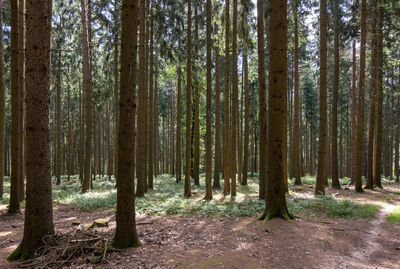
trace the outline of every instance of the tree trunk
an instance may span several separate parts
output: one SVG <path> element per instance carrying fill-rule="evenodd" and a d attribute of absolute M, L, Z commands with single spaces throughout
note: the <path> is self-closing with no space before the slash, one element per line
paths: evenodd
<path fill-rule="evenodd" d="M 220 189 L 220 185 L 221 157 L 221 124 L 220 101 L 220 62 L 219 47 L 215 45 L 215 152 L 214 167 L 214 171 L 213 188 Z M 216 25 L 214 31 L 217 32 Z"/>
<path fill-rule="evenodd" d="M 119 65 L 119 56 L 118 31 L 118 27 L 115 27 L 114 32 L 115 30 L 114 45 L 114 90 L 113 94 L 114 100 L 114 108 L 113 112 L 114 114 L 114 155 L 113 153 L 114 159 L 114 177 L 117 178 L 118 166 L 118 146 L 119 114 L 119 78 L 120 74 Z M 115 0 L 115 14 L 117 13 L 117 0 Z M 116 25 L 119 18 L 115 15 L 114 20 Z"/>
<path fill-rule="evenodd" d="M 182 179 L 182 151 L 181 147 L 182 121 L 182 106 L 181 99 L 182 101 L 181 85 L 182 77 L 181 79 L 182 73 L 181 68 L 182 67 L 178 66 L 177 71 L 178 82 L 177 83 L 177 116 L 176 120 L 177 120 L 176 142 L 176 182 L 180 182 Z"/>
<path fill-rule="evenodd" d="M 61 159 L 62 161 L 61 140 L 61 47 L 59 47 L 58 50 L 58 59 L 57 82 L 56 88 L 55 105 L 55 115 L 56 129 L 55 127 L 56 145 L 55 156 L 56 164 L 55 162 L 56 170 L 55 168 L 56 183 L 58 186 L 61 182 L 61 170 L 62 164 Z"/>
<path fill-rule="evenodd" d="M 91 70 L 90 49 L 89 44 L 90 36 L 88 30 L 88 26 L 86 10 L 86 5 L 85 0 L 81 0 L 81 10 L 82 32 L 82 39 L 83 67 L 83 82 L 85 109 L 85 123 L 86 127 L 85 138 L 85 153 L 84 176 L 82 186 L 82 192 L 87 192 L 91 187 L 90 180 L 91 176 L 90 173 L 91 169 L 92 129 L 92 117 L 91 113 L 92 111 L 92 79 Z"/>
<path fill-rule="evenodd" d="M 295 185 L 302 185 L 301 179 L 300 168 L 300 138 L 301 140 L 300 133 L 300 102 L 299 71 L 299 65 L 298 30 L 298 5 L 296 1 L 294 16 L 295 14 L 294 30 L 295 36 L 294 43 L 295 41 L 294 48 L 294 73 L 295 80 L 294 84 L 295 92 L 295 105 L 294 128 L 294 167 Z"/>
<path fill-rule="evenodd" d="M 184 197 L 188 199 L 191 195 L 191 108 L 191 95 L 192 87 L 191 64 L 191 55 L 192 51 L 191 36 L 192 18 L 191 9 L 192 9 L 191 4 L 191 0 L 188 0 L 187 17 L 187 44 L 186 48 L 187 58 L 187 76 L 186 99 L 186 144 L 185 153 L 186 151 L 185 158 L 185 176 Z"/>
<path fill-rule="evenodd" d="M 147 130 L 147 122 L 146 118 L 147 108 L 147 83 L 146 79 L 147 77 L 146 72 L 147 74 L 146 58 L 146 48 L 147 44 L 146 39 L 146 6 L 145 4 L 146 0 L 140 0 L 140 31 L 139 58 L 139 87 L 138 94 L 137 123 L 138 123 L 137 130 L 137 140 L 138 146 L 136 152 L 136 167 L 137 186 L 136 197 L 143 197 L 145 192 L 147 191 L 147 180 L 146 171 L 145 167 L 147 162 L 146 154 Z"/>
<path fill-rule="evenodd" d="M 11 170 L 10 204 L 9 205 L 8 213 L 16 213 L 20 211 L 19 201 L 20 169 L 20 128 L 19 89 L 18 79 L 19 75 L 19 69 L 18 60 L 19 56 L 18 47 L 18 1 L 11 1 Z"/>
<path fill-rule="evenodd" d="M 153 81 L 154 77 L 153 64 L 154 56 L 153 52 L 154 48 L 154 34 L 153 36 L 154 28 L 154 20 L 152 12 L 153 7 L 151 7 L 150 11 L 150 33 L 149 64 L 149 91 L 148 123 L 148 170 L 147 168 L 148 176 L 148 185 L 147 183 L 149 189 L 153 189 L 154 167 L 153 159 L 154 159 L 153 153 L 154 141 L 153 133 L 154 121 L 154 110 L 153 106 L 154 102 L 154 92 Z"/>
<path fill-rule="evenodd" d="M 353 39 L 352 44 L 352 91 L 351 95 L 352 107 L 351 115 L 352 119 L 351 124 L 352 128 L 351 129 L 351 160 L 350 158 L 351 166 L 351 180 L 350 185 L 356 184 L 355 183 L 355 175 L 356 165 L 355 167 L 356 161 L 356 150 L 357 148 L 356 143 L 357 117 L 357 100 L 356 77 L 356 41 L 357 40 Z"/>
<path fill-rule="evenodd" d="M 399 152 L 400 134 L 400 126 L 397 120 L 395 135 L 395 163 L 394 168 L 395 172 L 396 182 L 399 182 L 400 178 L 399 163 Z M 396 117 L 397 119 L 400 115 L 400 110 L 399 112 L 400 106 L 400 95 L 398 95 L 396 99 Z"/>
<path fill-rule="evenodd" d="M 25 210 L 24 231 L 24 235 L 21 243 L 17 249 L 9 256 L 10 260 L 33 258 L 37 249 L 44 244 L 43 237 L 54 234 L 52 208 L 52 201 L 50 155 L 50 131 L 49 127 L 50 85 L 50 45 L 51 23 L 51 10 L 52 2 L 48 0 L 27 1 L 27 41 L 26 45 L 27 59 L 26 85 L 27 103 L 27 116 L 26 120 L 27 128 L 26 138 L 27 144 L 27 197 Z"/>
<path fill-rule="evenodd" d="M 270 1 L 270 12 L 275 16 L 269 16 L 269 30 L 270 38 L 268 38 L 269 58 L 269 102 L 268 125 L 274 128 L 268 128 L 267 143 L 268 150 L 267 155 L 267 174 L 266 205 L 264 215 L 266 221 L 276 217 L 287 219 L 293 218 L 288 211 L 286 201 L 284 183 L 284 153 L 286 145 L 284 137 L 287 136 L 284 118 L 286 113 L 287 99 L 286 101 L 287 91 L 287 37 L 287 1 L 285 0 Z"/>
<path fill-rule="evenodd" d="M 192 177 L 194 177 L 195 185 L 200 186 L 199 176 L 200 156 L 200 134 L 199 111 L 199 104 L 200 100 L 199 91 L 200 85 L 199 78 L 197 73 L 195 73 L 194 78 L 194 85 L 193 108 L 193 121 L 192 119 L 193 124 L 192 129 L 193 127 L 193 173 Z M 195 7 L 195 11 L 194 15 L 195 19 L 194 28 L 194 37 L 195 41 L 194 52 L 194 66 L 198 58 L 199 48 L 199 20 L 197 3 L 194 3 Z"/>
<path fill-rule="evenodd" d="M 319 137 L 318 160 L 318 166 L 316 183 L 315 190 L 315 195 L 324 195 L 328 174 L 328 150 L 329 146 L 328 141 L 328 128 L 327 105 L 327 9 L 326 0 L 321 0 L 320 3 L 320 56 L 319 54 L 320 59 L 320 114 Z"/>
<path fill-rule="evenodd" d="M 244 114 L 244 122 L 245 120 L 244 128 L 243 157 L 242 170 L 243 174 L 241 185 L 247 185 L 248 174 L 249 152 L 249 148 L 250 114 L 249 116 L 250 108 L 249 92 L 248 81 L 248 57 L 247 52 L 248 54 L 247 47 L 248 38 L 247 19 L 247 13 L 245 10 L 244 15 L 243 22 L 245 26 L 243 42 L 243 65 L 244 79 L 243 77 L 244 83 L 243 82 L 244 90 L 244 107 L 245 105 Z"/>
<path fill-rule="evenodd" d="M 0 46 L 0 199 L 3 198 L 3 178 L 5 174 L 8 166 L 4 163 L 7 161 L 6 155 L 5 138 L 5 91 L 4 68 L 4 53 L 3 46 Z M 3 44 L 3 12 L 0 12 L 0 43 Z M 3 7 L 3 0 L 0 0 L 0 8 Z"/>
<path fill-rule="evenodd" d="M 205 200 L 212 200 L 212 188 L 211 184 L 212 174 L 212 103 L 211 99 L 212 85 L 212 77 L 211 73 L 212 69 L 212 57 L 211 53 L 212 49 L 211 30 L 212 11 L 211 0 L 206 0 L 206 11 L 207 15 L 206 24 L 206 45 L 207 69 L 206 73 L 207 79 L 206 108 L 206 128 L 205 147 L 206 153 L 205 153 L 206 185 L 206 191 Z"/>
<path fill-rule="evenodd" d="M 366 21 L 367 11 L 366 0 L 362 0 L 361 5 L 361 30 L 360 59 L 359 82 L 359 86 L 357 119 L 356 140 L 355 166 L 354 176 L 355 188 L 357 192 L 363 192 L 362 185 L 361 177 L 362 171 L 362 156 L 363 142 L 364 110 L 364 97 L 365 75 L 365 63 L 366 41 L 366 34 L 367 30 L 366 25 Z"/>
<path fill-rule="evenodd" d="M 118 248 L 126 248 L 140 245 L 136 232 L 135 209 L 135 201 L 134 178 L 133 174 L 134 166 L 135 121 L 134 123 L 136 104 L 135 98 L 136 78 L 136 55 L 138 19 L 138 0 L 123 0 L 122 5 L 122 26 L 121 49 L 121 65 L 120 88 L 120 103 L 119 107 L 120 115 L 119 119 L 118 154 L 117 202 L 116 221 L 116 231 L 113 241 L 113 245 Z"/>
<path fill-rule="evenodd" d="M 266 89 L 265 72 L 264 31 L 264 0 L 257 0 L 257 29 L 258 51 L 258 64 L 259 108 L 259 135 L 260 139 L 259 143 L 260 149 L 260 156 L 259 161 L 260 165 L 259 178 L 259 199 L 266 199 L 266 189 L 267 171 L 266 167 L 267 149 L 267 124 L 266 120 L 267 115 L 266 110 L 267 105 L 266 102 Z"/>
<path fill-rule="evenodd" d="M 24 17 L 25 13 L 25 0 L 19 0 L 18 15 L 18 32 L 19 30 L 18 39 L 18 49 L 19 53 L 18 64 L 18 79 L 19 101 L 19 117 L 20 125 L 19 123 L 20 131 L 19 141 L 20 146 L 19 157 L 20 158 L 19 165 L 19 200 L 23 202 L 25 195 L 24 187 L 25 169 L 25 138 L 24 117 L 25 95 L 25 21 Z"/>

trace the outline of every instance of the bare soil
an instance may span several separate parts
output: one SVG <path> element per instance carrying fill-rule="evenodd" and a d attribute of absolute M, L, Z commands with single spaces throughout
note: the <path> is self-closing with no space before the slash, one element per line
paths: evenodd
<path fill-rule="evenodd" d="M 386 217 L 400 201 L 400 184 L 384 185 L 384 190 L 367 190 L 361 194 L 356 194 L 354 190 L 346 189 L 339 190 L 327 189 L 329 193 L 359 201 L 380 204 L 381 208 L 373 220 L 357 219 L 310 218 L 300 217 L 291 222 L 275 219 L 267 223 L 258 220 L 254 217 L 193 217 L 189 216 L 161 217 L 137 216 L 138 232 L 141 242 L 141 247 L 110 253 L 107 257 L 107 263 L 97 264 L 90 264 L 86 258 L 77 259 L 61 268 L 237 268 L 241 269 L 252 268 L 400 268 L 400 225 L 386 222 Z M 56 233 L 72 233 L 78 228 L 72 225 L 72 221 L 78 221 L 82 224 L 88 225 L 98 218 L 107 218 L 110 223 L 109 228 L 95 228 L 101 233 L 112 236 L 115 226 L 114 210 L 102 210 L 83 212 L 72 206 L 55 204 L 53 209 Z M 7 210 L 6 205 L 0 204 L 0 268 L 18 268 L 20 263 L 8 263 L 5 259 L 10 252 L 16 248 L 22 237 L 23 229 L 23 214 L 11 216 L 6 214 Z M 306 186 L 298 187 L 298 191 L 304 190 L 305 195 L 312 194 L 313 189 Z"/>

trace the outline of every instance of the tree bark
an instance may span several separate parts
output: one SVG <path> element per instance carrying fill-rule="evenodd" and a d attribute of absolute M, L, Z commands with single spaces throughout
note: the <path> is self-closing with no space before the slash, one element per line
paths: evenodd
<path fill-rule="evenodd" d="M 122 5 L 122 25 L 121 48 L 120 99 L 119 107 L 120 115 L 119 119 L 118 154 L 117 200 L 116 223 L 116 231 L 113 241 L 113 245 L 118 248 L 125 248 L 139 246 L 139 242 L 136 230 L 135 211 L 135 201 L 134 178 L 133 172 L 134 168 L 135 118 L 136 102 L 135 98 L 136 78 L 136 61 L 137 39 L 138 17 L 138 0 L 123 0 Z"/>
<path fill-rule="evenodd" d="M 352 84 L 351 101 L 352 105 L 351 116 L 351 127 L 352 125 L 351 132 L 351 156 L 350 160 L 351 164 L 351 180 L 350 185 L 356 184 L 355 183 L 355 173 L 354 173 L 356 169 L 355 162 L 356 164 L 356 144 L 357 116 L 357 100 L 356 77 L 356 41 L 357 40 L 353 39 L 352 44 Z"/>
<path fill-rule="evenodd" d="M 153 159 L 154 159 L 153 153 L 154 141 L 153 133 L 154 121 L 154 110 L 153 106 L 154 102 L 154 87 L 153 83 L 154 75 L 153 65 L 154 57 L 154 20 L 152 12 L 153 8 L 152 5 L 149 11 L 150 19 L 150 35 L 149 40 L 150 38 L 149 59 L 149 95 L 148 100 L 149 98 L 148 117 L 148 160 L 147 158 L 148 164 L 148 170 L 147 168 L 148 176 L 148 185 L 147 183 L 149 189 L 153 189 L 154 169 L 153 165 L 154 165 Z"/>
<path fill-rule="evenodd" d="M 249 92 L 248 81 L 248 53 L 247 44 L 248 36 L 247 13 L 245 10 L 243 22 L 245 26 L 244 32 L 243 45 L 243 65 L 244 79 L 243 77 L 244 83 L 243 82 L 244 90 L 244 107 L 245 105 L 244 114 L 244 122 L 245 120 L 244 128 L 243 159 L 242 170 L 243 174 L 241 185 L 247 185 L 248 174 L 249 152 L 249 142 L 250 120 L 250 114 L 249 116 L 250 108 Z"/>
<path fill-rule="evenodd" d="M 318 159 L 317 180 L 316 178 L 315 195 L 324 195 L 328 174 L 328 150 L 329 146 L 328 141 L 328 128 L 327 105 L 327 7 L 326 0 L 321 0 L 320 3 L 320 52 L 319 56 L 320 60 L 320 114 L 319 137 Z"/>
<path fill-rule="evenodd" d="M 221 124 L 220 101 L 220 75 L 219 77 L 220 69 L 220 60 L 219 49 L 218 44 L 215 48 L 215 152 L 214 167 L 214 171 L 213 188 L 220 189 L 220 181 L 221 159 Z M 217 28 L 215 26 L 215 32 L 217 32 Z"/>
<path fill-rule="evenodd" d="M 295 104 L 294 129 L 294 167 L 295 185 L 302 185 L 301 179 L 300 168 L 300 138 L 301 140 L 300 133 L 300 102 L 299 71 L 299 50 L 298 45 L 299 47 L 298 36 L 298 5 L 296 1 L 294 16 L 295 14 L 294 28 L 295 26 L 294 32 L 295 36 L 294 43 L 294 79 L 295 77 L 294 85 L 295 95 L 294 99 Z"/>
<path fill-rule="evenodd" d="M 0 200 L 3 196 L 3 178 L 7 169 L 7 165 L 5 165 L 6 147 L 5 146 L 5 91 L 4 68 L 4 51 L 3 46 L 0 46 Z M 3 12 L 0 12 L 0 43 L 3 44 Z M 3 0 L 0 0 L 0 8 L 4 7 L 3 6 Z"/>
<path fill-rule="evenodd" d="M 19 123 L 20 131 L 19 141 L 20 146 L 19 155 L 20 160 L 19 163 L 19 200 L 23 202 L 25 195 L 25 188 L 24 184 L 25 174 L 25 130 L 24 126 L 25 122 L 24 118 L 25 94 L 25 17 L 25 0 L 19 0 L 18 15 L 18 32 L 19 30 L 18 39 L 18 49 L 19 53 L 18 62 L 18 79 L 19 101 L 19 117 L 20 125 Z"/>
<path fill-rule="evenodd" d="M 54 234 L 52 207 L 52 201 L 50 155 L 50 131 L 49 127 L 50 95 L 50 50 L 51 18 L 52 2 L 48 0 L 27 1 L 27 22 L 26 63 L 27 67 L 26 78 L 27 115 L 26 119 L 27 165 L 27 195 L 25 211 L 24 229 L 24 233 L 22 241 L 18 248 L 9 256 L 10 260 L 34 258 L 35 250 L 44 244 L 43 239 L 44 236 Z"/>

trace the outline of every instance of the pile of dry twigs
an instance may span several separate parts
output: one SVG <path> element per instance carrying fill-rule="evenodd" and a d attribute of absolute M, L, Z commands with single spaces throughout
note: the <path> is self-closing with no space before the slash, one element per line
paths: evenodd
<path fill-rule="evenodd" d="M 111 248 L 112 238 L 109 234 L 83 229 L 76 229 L 73 234 L 59 234 L 48 236 L 43 238 L 44 245 L 36 251 L 36 258 L 22 262 L 18 265 L 21 268 L 61 268 L 70 265 L 78 260 L 84 263 L 101 264 L 108 265 L 112 268 L 111 263 L 106 259 L 109 252 L 118 250 Z"/>

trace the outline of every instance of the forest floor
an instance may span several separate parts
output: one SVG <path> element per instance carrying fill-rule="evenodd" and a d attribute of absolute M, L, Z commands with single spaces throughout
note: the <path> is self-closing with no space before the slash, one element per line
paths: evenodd
<path fill-rule="evenodd" d="M 229 268 L 399 268 L 400 260 L 400 184 L 385 181 L 383 189 L 366 190 L 360 194 L 345 186 L 340 190 L 327 188 L 327 198 L 313 197 L 313 178 L 303 178 L 304 185 L 298 186 L 290 185 L 290 191 L 287 198 L 289 210 L 298 216 L 291 223 L 277 218 L 267 223 L 257 220 L 262 211 L 263 202 L 257 200 L 257 182 L 253 179 L 248 187 L 240 186 L 236 198 L 224 197 L 214 190 L 214 202 L 201 201 L 204 196 L 204 188 L 194 188 L 191 200 L 181 198 L 182 184 L 175 184 L 171 178 L 160 178 L 161 184 L 156 185 L 161 191 L 151 191 L 146 198 L 137 199 L 137 229 L 141 243 L 141 247 L 116 252 L 112 251 L 106 255 L 101 263 L 91 264 L 88 257 L 79 257 L 70 262 L 58 264 L 53 268 Z M 109 227 L 94 228 L 99 236 L 106 238 L 112 238 L 115 227 L 114 190 L 107 187 L 109 185 L 99 180 L 91 194 L 75 194 L 75 187 L 67 188 L 76 183 L 68 182 L 56 187 L 53 193 L 54 200 L 54 221 L 57 234 L 71 235 L 99 218 L 108 219 Z M 23 230 L 23 214 L 8 216 L 6 198 L 0 205 L 0 268 L 27 268 L 27 264 L 6 262 L 7 255 L 15 249 L 22 238 Z M 80 226 L 74 226 L 72 222 L 80 222 Z"/>

